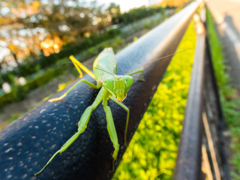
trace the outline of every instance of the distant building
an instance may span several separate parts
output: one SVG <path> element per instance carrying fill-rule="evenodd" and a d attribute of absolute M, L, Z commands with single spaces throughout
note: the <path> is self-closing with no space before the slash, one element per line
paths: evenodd
<path fill-rule="evenodd" d="M 149 4 L 149 6 L 151 6 L 159 3 L 163 1 L 164 0 L 148 0 Z"/>

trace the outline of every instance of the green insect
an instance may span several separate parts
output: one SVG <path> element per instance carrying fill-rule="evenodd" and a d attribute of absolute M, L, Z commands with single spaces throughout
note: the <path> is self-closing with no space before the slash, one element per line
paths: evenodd
<path fill-rule="evenodd" d="M 93 104 L 86 109 L 80 119 L 78 123 L 78 130 L 59 150 L 55 153 L 41 170 L 34 175 L 40 174 L 58 153 L 64 152 L 77 138 L 80 134 L 84 132 L 86 128 L 92 112 L 99 104 L 102 100 L 103 108 L 106 114 L 107 128 L 111 140 L 113 144 L 114 150 L 112 157 L 113 157 L 113 170 L 114 168 L 114 163 L 118 155 L 119 147 L 118 139 L 112 115 L 111 110 L 107 103 L 108 99 L 110 98 L 120 106 L 127 111 L 127 115 L 124 139 L 126 147 L 127 143 L 126 139 L 129 119 L 129 111 L 128 107 L 121 103 L 125 98 L 129 89 L 133 83 L 133 79 L 131 76 L 135 74 L 140 73 L 139 77 L 140 81 L 143 73 L 143 69 L 141 69 L 126 75 L 116 75 L 117 69 L 117 62 L 112 48 L 105 48 L 99 55 L 95 60 L 93 66 L 94 74 L 90 71 L 71 55 L 70 58 L 80 74 L 80 77 L 82 77 L 82 73 L 80 68 L 90 75 L 93 78 L 97 81 L 97 85 L 91 83 L 84 79 L 82 79 L 74 85 L 62 96 L 58 98 L 49 100 L 51 102 L 58 101 L 65 97 L 72 89 L 82 82 L 87 84 L 93 88 L 97 89 L 101 88 Z"/>
<path fill-rule="evenodd" d="M 41 170 L 34 175 L 40 174 L 58 153 L 64 152 L 77 138 L 80 134 L 84 132 L 86 128 L 92 112 L 100 103 L 102 101 L 104 111 L 106 112 L 107 127 L 110 137 L 113 144 L 114 150 L 112 157 L 113 157 L 113 171 L 114 169 L 114 163 L 118 155 L 119 147 L 118 139 L 112 115 L 111 110 L 107 104 L 107 100 L 110 98 L 111 99 L 120 106 L 127 111 L 127 115 L 124 139 L 125 146 L 127 146 L 127 140 L 126 142 L 127 133 L 129 118 L 129 111 L 128 107 L 121 103 L 126 98 L 128 90 L 132 86 L 133 82 L 133 78 L 131 76 L 135 74 L 140 73 L 139 80 L 144 81 L 141 77 L 143 73 L 143 69 L 140 69 L 131 73 L 127 73 L 126 75 L 116 75 L 117 69 L 117 62 L 112 48 L 105 48 L 98 56 L 95 60 L 93 66 L 94 74 L 84 66 L 76 59 L 72 56 L 70 56 L 71 61 L 72 61 L 79 73 L 82 79 L 82 74 L 81 69 L 83 70 L 93 78 L 97 81 L 97 85 L 91 83 L 84 79 L 80 80 L 75 84 L 64 94 L 58 98 L 48 100 L 51 102 L 58 101 L 62 99 L 75 87 L 82 82 L 87 84 L 93 88 L 97 89 L 101 88 L 93 104 L 86 109 L 80 119 L 78 123 L 78 131 L 55 153 Z M 149 62 L 134 69 L 134 70 L 146 65 L 167 57 L 172 56 L 178 53 L 189 50 L 194 48 L 189 48 L 160 58 L 156 60 Z"/>

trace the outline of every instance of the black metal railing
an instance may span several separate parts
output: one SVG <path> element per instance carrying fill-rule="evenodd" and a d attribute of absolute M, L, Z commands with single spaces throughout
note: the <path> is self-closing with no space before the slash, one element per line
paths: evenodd
<path fill-rule="evenodd" d="M 201 173 L 201 159 L 202 131 L 202 123 L 201 119 L 202 113 L 202 103 L 203 91 L 204 69 L 204 63 L 205 41 L 205 33 L 200 33 L 197 38 L 197 43 L 195 51 L 194 63 L 192 71 L 190 89 L 189 87 L 187 106 L 185 112 L 184 123 L 179 146 L 178 154 L 178 158 L 175 167 L 174 179 L 178 180 L 179 179 L 198 179 L 195 177 L 200 177 Z"/>
<path fill-rule="evenodd" d="M 85 109 L 93 102 L 98 92 L 85 84 L 79 84 L 76 88 L 67 95 L 62 101 L 50 103 L 46 101 L 41 105 L 27 113 L 14 122 L 9 125 L 0 132 L 0 179 L 62 179 L 101 180 L 109 179 L 113 176 L 112 167 L 112 160 L 113 146 L 108 134 L 106 127 L 105 114 L 101 104 L 94 110 L 92 114 L 86 130 L 79 137 L 64 153 L 57 155 L 44 171 L 43 173 L 35 177 L 34 173 L 38 172 L 46 163 L 51 156 L 77 131 L 77 123 Z M 124 74 L 139 66 L 170 54 L 174 53 L 190 22 L 194 13 L 201 2 L 193 2 L 181 11 L 121 51 L 116 55 L 118 62 L 118 74 Z M 135 75 L 135 81 L 128 93 L 128 97 L 123 103 L 130 108 L 130 119 L 127 137 L 127 141 L 130 141 L 151 100 L 156 88 L 161 81 L 166 70 L 171 60 L 171 55 L 144 67 L 143 77 L 145 81 L 138 81 Z M 197 150 L 192 155 L 191 161 L 197 161 L 194 166 L 200 166 L 201 156 L 201 139 L 200 135 L 201 127 L 200 123 L 201 103 L 202 92 L 198 88 L 202 89 L 202 60 L 200 63 L 201 67 L 195 66 L 194 69 L 199 70 L 192 80 L 190 94 L 196 94 L 200 97 L 192 106 L 194 111 L 188 116 L 186 112 L 186 118 L 190 119 L 194 116 L 194 112 L 199 116 L 195 123 L 190 121 L 190 128 L 186 120 L 185 121 L 182 139 L 192 135 L 192 128 L 196 129 L 197 138 L 185 143 L 181 139 L 181 143 L 179 152 L 184 153 L 189 143 L 193 142 L 192 151 Z M 124 134 L 126 119 L 126 111 L 110 100 L 109 105 L 112 111 L 114 121 L 120 145 L 120 149 L 118 157 L 115 163 L 115 167 L 117 167 L 126 149 L 124 145 Z M 178 159 L 175 172 L 183 172 L 179 168 L 181 163 L 182 157 L 180 153 Z M 200 169 L 193 169 L 191 177 L 197 177 L 200 173 Z M 202 49 L 196 56 L 199 60 L 203 58 L 204 51 Z M 204 49 L 204 39 L 202 36 L 200 42 L 197 46 Z M 59 97 L 70 88 L 66 88 L 53 97 Z M 83 77 L 91 82 L 95 83 L 87 74 Z M 178 173 L 175 173 L 175 179 L 178 179 Z M 199 109 L 194 109 L 195 105 Z M 187 132 L 189 127 L 191 131 Z M 195 168 L 190 165 L 189 168 Z"/>
<path fill-rule="evenodd" d="M 225 144 L 223 135 L 224 127 L 224 123 L 219 97 L 217 84 L 212 63 L 210 48 L 208 39 L 205 9 L 203 8 L 200 14 L 202 22 L 199 19 L 195 26 L 198 33 L 197 44 L 195 51 L 194 65 L 192 72 L 190 88 L 189 90 L 187 107 L 185 111 L 185 115 L 183 128 L 179 146 L 177 159 L 174 172 L 174 180 L 184 179 L 187 180 L 199 180 L 206 179 L 206 175 L 208 179 L 225 180 L 229 180 L 229 171 L 225 148 Z M 203 168 L 207 172 L 201 172 Z"/>

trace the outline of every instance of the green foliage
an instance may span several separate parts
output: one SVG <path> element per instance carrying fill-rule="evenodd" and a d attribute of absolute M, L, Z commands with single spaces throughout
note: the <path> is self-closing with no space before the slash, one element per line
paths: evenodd
<path fill-rule="evenodd" d="M 158 13 L 163 13 L 164 9 L 165 8 L 159 7 L 139 7 L 141 8 L 136 8 L 122 14 L 118 14 L 117 16 L 112 19 L 112 24 L 124 24 L 124 25 L 132 23 L 141 19 L 144 18 L 151 16 Z"/>
<path fill-rule="evenodd" d="M 63 46 L 62 50 L 58 53 L 51 54 L 50 56 L 44 56 L 40 57 L 34 61 L 26 61 L 25 63 L 19 64 L 19 66 L 10 71 L 3 73 L 1 73 L 1 76 L 4 82 L 12 83 L 11 74 L 12 76 L 21 77 L 19 76 L 25 77 L 29 76 L 32 74 L 37 73 L 40 69 L 44 69 L 48 68 L 53 65 L 58 61 L 73 54 L 78 54 L 82 51 L 90 51 L 88 52 L 92 55 L 89 56 L 98 54 L 98 51 L 94 51 L 94 49 L 88 49 L 110 39 L 112 39 L 117 36 L 118 36 L 120 32 L 119 28 L 115 29 L 111 29 L 101 34 L 94 34 L 90 37 L 86 38 L 80 43 L 78 45 L 70 44 Z M 0 82 L 0 86 L 1 86 L 3 82 Z"/>
<path fill-rule="evenodd" d="M 150 23 L 146 23 L 144 26 L 145 29 L 150 29 L 151 27 Z"/>
<path fill-rule="evenodd" d="M 59 69 L 53 68 L 49 68 L 49 69 L 43 72 L 41 72 L 35 75 L 29 80 L 28 80 L 26 84 L 22 86 L 20 85 L 16 85 L 12 86 L 12 91 L 6 94 L 0 95 L 0 106 L 10 102 L 16 102 L 20 101 L 24 99 L 28 93 L 30 91 L 36 88 L 41 86 L 49 81 L 57 75 L 61 74 L 63 72 Z"/>
<path fill-rule="evenodd" d="M 184 113 L 190 81 L 191 72 L 194 55 L 193 49 L 182 53 L 176 54 L 173 58 L 171 63 L 168 68 L 163 80 L 159 86 L 148 108 L 148 109 L 140 123 L 138 128 L 131 141 L 126 152 L 123 157 L 123 159 L 115 173 L 113 180 L 123 180 L 134 179 L 143 180 L 150 179 L 168 180 L 172 179 L 173 171 L 177 155 L 178 145 L 182 128 L 182 122 L 184 118 Z M 178 51 L 190 48 L 194 48 L 196 44 L 196 38 L 193 26 L 193 23 L 191 23 L 177 50 Z"/>
<path fill-rule="evenodd" d="M 77 54 L 75 54 L 75 56 L 79 61 L 83 61 L 101 52 L 104 48 L 108 47 L 112 47 L 113 48 L 115 52 L 119 52 L 120 50 L 126 46 L 124 39 L 133 33 L 140 30 L 144 28 L 145 27 L 141 24 L 145 25 L 141 22 L 140 21 L 140 26 L 138 25 L 135 29 L 135 31 L 130 32 L 129 31 L 127 36 L 126 31 L 125 32 L 121 32 L 119 36 L 116 36 L 116 37 L 98 44 L 95 46 L 91 47 L 90 53 L 86 50 Z M 13 91 L 7 94 L 5 94 L 3 90 L 0 89 L 0 106 L 4 105 L 6 103 L 11 102 L 15 102 L 21 100 L 26 97 L 27 93 L 35 88 L 39 87 L 39 85 L 36 85 L 35 81 L 38 81 L 37 77 L 46 73 L 49 75 L 47 71 L 45 70 L 41 70 L 41 72 L 36 73 L 29 76 L 25 77 L 27 81 L 27 84 L 32 84 L 31 86 L 29 85 L 31 88 L 26 88 L 27 90 L 22 91 L 22 87 L 20 86 L 13 86 Z M 56 69 L 57 72 L 65 71 L 66 70 L 77 77 L 79 76 L 79 74 L 75 67 L 71 63 L 67 63 L 65 62 L 70 62 L 68 58 L 69 57 L 66 57 L 59 60 L 55 64 L 48 68 L 52 69 Z M 156 19 L 156 14 L 154 17 L 143 19 L 144 23 L 147 21 L 151 21 L 151 28 L 152 28 L 161 22 L 165 17 L 163 16 L 159 18 L 159 15 Z M 12 84 L 16 83 L 15 82 L 15 76 L 11 74 L 9 74 Z M 53 77 L 58 75 L 58 73 L 53 73 L 50 78 L 46 78 L 46 83 L 48 79 L 50 81 Z M 40 65 L 36 64 L 35 69 L 39 69 Z M 134 37 L 134 41 L 137 40 L 137 37 Z M 139 23 L 138 21 L 134 24 Z M 34 66 L 31 67 L 34 69 Z M 30 69 L 32 68 L 27 67 Z M 127 25 L 130 26 L 132 25 Z"/>
<path fill-rule="evenodd" d="M 14 69 L 1 74 L 3 81 L 0 81 L 0 86 L 5 82 L 12 84 L 14 77 L 27 77 L 38 72 L 41 69 L 45 69 L 50 67 L 54 65 L 60 61 L 64 58 L 68 57 L 71 55 L 79 56 L 78 60 L 82 61 L 86 59 L 96 55 L 100 52 L 106 47 L 113 47 L 114 50 L 120 45 L 124 44 L 124 38 L 132 34 L 133 32 L 128 33 L 120 31 L 122 30 L 118 28 L 116 29 L 111 29 L 101 34 L 94 34 L 88 38 L 85 38 L 85 40 L 77 45 L 75 44 L 70 44 L 63 46 L 62 50 L 58 53 L 54 53 L 47 57 L 43 55 L 34 61 L 27 61 L 14 68 Z M 149 27 L 144 26 L 143 28 L 152 28 L 160 22 L 162 18 L 158 19 L 151 21 L 151 24 L 146 25 Z M 138 27 L 134 32 L 138 30 L 142 29 L 142 27 Z"/>
<path fill-rule="evenodd" d="M 214 21 L 211 15 L 209 10 L 207 8 L 207 21 L 211 51 L 214 69 L 215 69 L 215 75 L 218 83 L 220 94 L 221 103 L 223 108 L 224 117 L 226 121 L 231 132 L 232 143 L 231 148 L 232 146 L 233 155 L 232 162 L 231 162 L 234 167 L 236 171 L 232 172 L 231 171 L 232 179 L 236 180 L 240 180 L 240 123 L 240 118 L 239 120 L 240 114 L 239 110 L 240 106 L 240 100 L 235 98 L 234 99 L 234 94 L 235 90 L 230 86 L 230 78 L 228 74 L 226 72 L 228 68 L 228 67 L 225 66 L 224 61 L 224 56 L 222 52 L 223 48 L 222 49 L 221 43 L 218 36 L 217 37 L 217 32 L 214 26 Z"/>
<path fill-rule="evenodd" d="M 142 29 L 142 27 L 135 29 L 132 33 L 129 29 L 129 33 L 123 32 L 121 28 L 111 29 L 107 30 L 100 34 L 94 33 L 89 37 L 86 37 L 76 44 L 72 43 L 64 45 L 59 53 L 54 53 L 49 56 L 44 56 L 42 53 L 40 57 L 36 57 L 34 61 L 26 61 L 20 64 L 12 70 L 0 74 L 3 80 L 4 81 L 0 81 L 0 86 L 2 86 L 3 82 L 7 82 L 11 84 L 13 83 L 11 76 L 16 77 L 27 77 L 38 72 L 40 69 L 44 69 L 48 68 L 52 66 L 63 59 L 72 55 L 78 55 L 83 60 L 84 60 L 100 53 L 104 48 L 110 41 L 111 47 L 116 48 L 119 44 L 123 44 L 123 39 L 130 35 L 136 31 Z M 131 16 L 136 16 L 134 23 L 138 20 L 142 19 L 160 12 L 165 10 L 158 7 L 149 9 L 144 7 L 145 8 L 138 8 L 130 11 L 136 12 L 141 11 L 147 11 L 148 13 L 143 16 L 137 15 L 138 13 L 131 14 Z M 156 19 L 150 21 L 152 22 L 144 25 L 143 24 L 143 28 L 149 29 L 153 27 L 158 24 L 161 19 Z M 116 43 L 112 43 L 112 41 L 116 41 Z M 104 42 L 106 44 L 103 46 Z M 123 13 L 126 14 L 128 13 Z"/>
<path fill-rule="evenodd" d="M 58 65 L 53 65 L 49 68 L 46 69 L 48 70 L 42 70 L 35 74 L 26 77 L 27 82 L 28 83 L 23 86 L 17 85 L 15 83 L 15 79 L 14 75 L 10 74 L 8 75 L 10 81 L 12 85 L 12 90 L 11 92 L 6 94 L 0 95 L 0 106 L 4 105 L 6 103 L 13 102 L 17 102 L 23 100 L 26 96 L 28 92 L 46 83 L 56 76 L 60 74 L 65 70 L 70 68 L 72 67 L 68 65 L 70 64 L 65 64 L 63 70 L 59 69 L 60 65 L 64 62 L 68 61 L 69 62 L 68 58 L 64 58 L 55 63 Z M 103 49 L 107 47 L 112 47 L 115 51 L 120 45 L 124 44 L 124 39 L 120 38 L 122 37 L 117 36 L 117 37 L 99 44 L 90 48 L 76 56 L 81 62 L 85 59 L 90 58 L 100 53 Z M 75 76 L 79 75 L 78 71 L 74 68 L 72 72 Z M 37 64 L 35 68 L 39 70 L 39 65 Z"/>
<path fill-rule="evenodd" d="M 132 23 L 121 28 L 121 32 L 120 36 L 123 38 L 126 38 L 135 33 L 138 31 L 148 28 L 152 29 L 153 28 L 158 25 L 166 19 L 166 17 L 169 17 L 169 15 L 164 15 L 160 13 L 158 13 L 154 15 L 153 16 L 142 19 L 139 21 Z M 147 24 L 149 25 L 146 25 Z"/>

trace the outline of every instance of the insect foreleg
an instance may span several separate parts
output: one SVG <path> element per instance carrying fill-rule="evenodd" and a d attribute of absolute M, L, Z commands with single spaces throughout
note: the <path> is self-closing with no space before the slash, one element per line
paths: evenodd
<path fill-rule="evenodd" d="M 106 114 L 107 125 L 107 129 L 111 140 L 113 144 L 115 150 L 114 151 L 112 156 L 113 158 L 113 172 L 114 170 L 114 163 L 118 155 L 119 147 L 118 139 L 114 123 L 110 107 L 108 106 L 107 105 L 107 101 L 106 98 L 103 102 L 103 107 Z"/>
<path fill-rule="evenodd" d="M 135 74 L 140 73 L 139 76 L 139 80 L 144 81 L 145 81 L 145 80 L 141 78 L 144 71 L 145 70 L 142 69 L 138 70 L 132 73 L 127 74 L 130 76 L 131 76 Z"/>
<path fill-rule="evenodd" d="M 127 132 L 129 120 L 129 114 L 130 112 L 128 107 L 118 101 L 115 97 L 111 96 L 110 99 L 111 99 L 125 110 L 127 111 L 127 116 L 125 129 L 124 140 L 125 146 L 127 146 Z"/>
<path fill-rule="evenodd" d="M 76 133 L 65 143 L 64 144 L 50 159 L 47 163 L 40 171 L 35 174 L 36 175 L 40 174 L 52 160 L 58 153 L 61 153 L 65 151 L 77 138 L 82 132 L 84 132 L 87 126 L 87 124 L 90 118 L 91 112 L 92 114 L 92 108 L 93 110 L 92 106 L 89 106 L 84 112 L 84 113 L 81 118 L 79 122 L 78 123 L 78 132 Z"/>
<path fill-rule="evenodd" d="M 50 99 L 49 102 L 51 102 L 58 101 L 62 99 L 74 88 L 80 83 L 82 82 L 87 84 L 93 88 L 96 89 L 98 89 L 102 86 L 100 84 L 94 85 L 96 84 L 91 83 L 88 81 L 84 79 L 79 80 L 76 84 L 75 84 L 65 93 L 60 97 L 58 98 Z"/>
<path fill-rule="evenodd" d="M 58 153 L 62 153 L 63 152 L 70 146 L 83 131 L 82 132 L 80 131 L 79 131 L 73 135 L 61 148 L 62 149 L 60 149 L 53 155 L 42 169 L 38 172 L 34 174 L 35 176 L 41 173 L 47 166 Z"/>
<path fill-rule="evenodd" d="M 39 172 L 34 175 L 36 175 L 40 174 L 52 160 L 58 153 L 61 153 L 65 151 L 77 138 L 80 134 L 84 132 L 86 128 L 92 112 L 98 105 L 102 100 L 105 94 L 104 93 L 104 89 L 101 89 L 101 90 L 95 100 L 92 105 L 87 108 L 82 115 L 79 122 L 78 123 L 78 132 L 73 135 L 58 151 L 54 154 L 46 164 Z"/>

